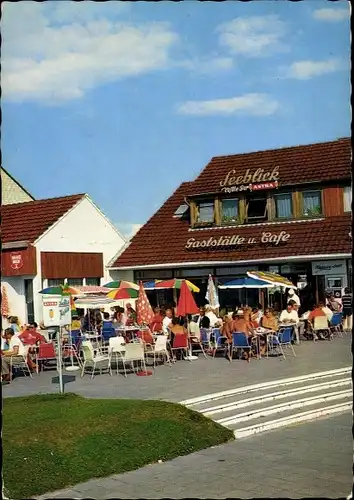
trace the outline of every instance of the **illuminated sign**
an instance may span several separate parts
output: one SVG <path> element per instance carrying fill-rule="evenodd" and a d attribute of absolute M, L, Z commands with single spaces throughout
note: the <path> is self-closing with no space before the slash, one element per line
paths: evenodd
<path fill-rule="evenodd" d="M 187 250 L 194 249 L 214 249 L 240 247 L 257 244 L 257 243 L 266 244 L 271 244 L 275 246 L 285 243 L 290 239 L 290 235 L 284 231 L 278 233 L 264 232 L 261 233 L 260 237 L 249 237 L 247 238 L 237 234 L 230 236 L 211 237 L 208 239 L 198 240 L 194 238 L 189 238 L 186 243 L 185 247 Z"/>

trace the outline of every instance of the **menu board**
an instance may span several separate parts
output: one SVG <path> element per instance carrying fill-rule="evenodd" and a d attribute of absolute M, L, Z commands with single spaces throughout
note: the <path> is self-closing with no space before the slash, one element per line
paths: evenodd
<path fill-rule="evenodd" d="M 45 327 L 61 326 L 70 325 L 71 323 L 71 313 L 70 296 L 47 296 L 43 298 L 43 321 Z"/>

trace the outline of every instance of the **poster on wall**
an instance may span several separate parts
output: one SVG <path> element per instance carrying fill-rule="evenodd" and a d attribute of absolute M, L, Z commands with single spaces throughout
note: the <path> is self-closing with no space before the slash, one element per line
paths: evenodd
<path fill-rule="evenodd" d="M 51 296 L 50 298 L 43 298 L 43 321 L 45 327 L 71 325 L 71 315 L 70 296 L 60 297 L 55 297 Z"/>

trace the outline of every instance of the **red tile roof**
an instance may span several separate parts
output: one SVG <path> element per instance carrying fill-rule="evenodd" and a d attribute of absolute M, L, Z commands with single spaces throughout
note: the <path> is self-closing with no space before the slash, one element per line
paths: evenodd
<path fill-rule="evenodd" d="M 343 138 L 335 141 L 263 151 L 225 156 L 214 157 L 193 182 L 193 194 L 212 192 L 220 191 L 220 181 L 223 181 L 229 171 L 235 170 L 234 176 L 236 177 L 244 174 L 247 169 L 254 173 L 258 168 L 263 168 L 265 172 L 272 171 L 277 165 L 279 169 L 279 185 L 287 185 L 302 184 L 312 182 L 346 179 L 351 178 L 351 138 Z"/>
<path fill-rule="evenodd" d="M 78 194 L 74 195 L 40 200 L 1 206 L 1 237 L 2 243 L 21 241 L 26 241 L 33 242 L 37 239 L 51 226 L 85 196 L 85 194 Z"/>
<path fill-rule="evenodd" d="M 280 184 L 304 183 L 314 181 L 325 181 L 351 179 L 351 158 L 350 139 L 340 139 L 333 142 L 239 155 L 214 158 L 201 173 L 194 182 L 183 183 L 175 192 L 137 233 L 128 246 L 110 267 L 133 267 L 188 262 L 254 260 L 293 256 L 345 253 L 351 253 L 351 241 L 348 235 L 351 225 L 351 214 L 313 221 L 284 222 L 274 224 L 190 230 L 188 221 L 181 218 L 174 218 L 173 214 L 188 196 L 208 192 L 213 192 L 230 169 L 235 169 L 239 176 L 246 171 L 261 168 L 268 170 L 279 164 Z M 187 250 L 185 246 L 189 237 L 202 240 L 220 236 L 239 235 L 246 238 L 260 236 L 263 230 L 278 233 L 283 230 L 290 234 L 290 240 L 282 246 L 273 247 L 256 244 L 247 248 L 227 250 L 223 249 L 214 250 Z"/>

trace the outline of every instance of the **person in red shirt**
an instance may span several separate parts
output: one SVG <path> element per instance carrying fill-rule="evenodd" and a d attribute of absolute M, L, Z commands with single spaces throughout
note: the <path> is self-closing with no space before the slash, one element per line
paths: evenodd
<path fill-rule="evenodd" d="M 163 331 L 163 327 L 162 323 L 163 319 L 162 315 L 160 314 L 160 310 L 158 307 L 154 309 L 154 316 L 152 321 L 150 324 L 150 328 L 152 332 L 161 332 Z"/>
<path fill-rule="evenodd" d="M 317 306 L 311 311 L 308 317 L 308 321 L 314 321 L 312 320 L 316 317 L 320 317 L 325 316 L 326 318 L 326 314 L 323 310 L 324 306 L 323 302 L 319 302 Z"/>
<path fill-rule="evenodd" d="M 38 324 L 34 323 L 27 326 L 27 327 L 19 336 L 20 339 L 24 345 L 35 345 L 38 343 L 43 343 L 47 342 L 43 335 L 41 335 L 36 329 L 37 325 Z"/>

